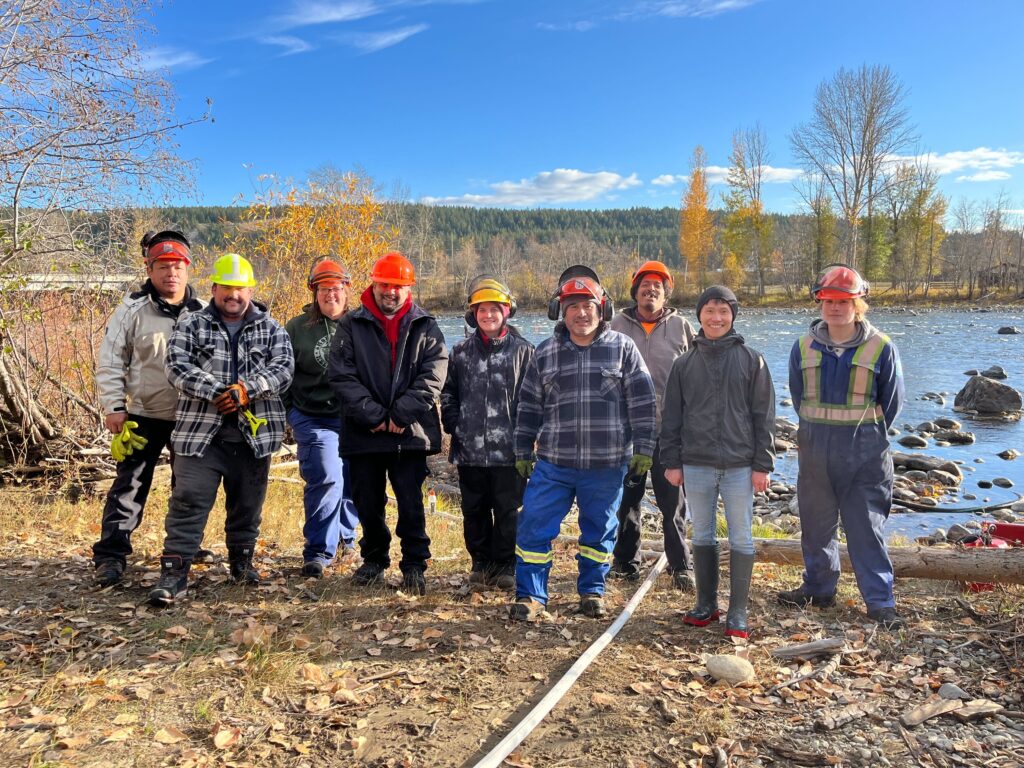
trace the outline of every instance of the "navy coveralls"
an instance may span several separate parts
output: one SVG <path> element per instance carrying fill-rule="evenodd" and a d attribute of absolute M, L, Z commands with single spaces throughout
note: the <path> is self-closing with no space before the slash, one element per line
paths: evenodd
<path fill-rule="evenodd" d="M 837 531 L 841 519 L 858 586 L 868 610 L 894 606 L 892 565 L 886 548 L 883 527 L 891 508 L 894 473 L 886 430 L 896 418 L 904 399 L 904 384 L 898 350 L 886 335 L 876 332 L 855 348 L 840 349 L 827 347 L 808 333 L 793 346 L 789 367 L 790 390 L 799 416 L 799 459 L 798 492 L 802 547 L 805 566 L 803 591 L 808 595 L 825 597 L 835 594 L 840 573 Z"/>

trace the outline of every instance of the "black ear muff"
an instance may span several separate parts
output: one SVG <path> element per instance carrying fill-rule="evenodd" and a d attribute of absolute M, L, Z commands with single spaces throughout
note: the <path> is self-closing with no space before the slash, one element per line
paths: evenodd
<path fill-rule="evenodd" d="M 467 310 L 464 316 L 464 320 L 466 324 L 471 328 L 477 328 L 477 320 L 475 316 L 475 312 L 472 308 Z"/>
<path fill-rule="evenodd" d="M 510 297 L 510 301 L 509 312 L 507 317 L 510 319 L 516 314 L 517 308 L 517 303 L 514 297 Z"/>
<path fill-rule="evenodd" d="M 557 293 L 549 300 L 547 314 L 548 319 L 556 322 L 559 318 L 561 308 Z"/>
<path fill-rule="evenodd" d="M 606 294 L 601 304 L 602 316 L 602 321 L 608 322 L 612 319 L 614 312 L 614 306 L 611 298 Z"/>

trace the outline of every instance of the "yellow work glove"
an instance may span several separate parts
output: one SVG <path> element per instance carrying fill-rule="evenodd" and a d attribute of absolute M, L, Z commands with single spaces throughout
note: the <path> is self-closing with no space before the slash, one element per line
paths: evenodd
<path fill-rule="evenodd" d="M 629 462 L 628 469 L 628 474 L 634 476 L 638 477 L 643 475 L 651 469 L 653 462 L 652 457 L 641 454 L 634 454 Z"/>
<path fill-rule="evenodd" d="M 517 471 L 524 479 L 528 479 L 531 475 L 534 467 L 534 461 L 530 460 L 517 460 L 515 463 L 515 467 Z"/>
<path fill-rule="evenodd" d="M 112 457 L 118 462 L 122 461 L 136 450 L 143 448 L 148 444 L 148 439 L 133 432 L 139 426 L 137 422 L 129 420 L 125 422 L 121 432 L 114 436 L 111 442 L 110 451 Z"/>

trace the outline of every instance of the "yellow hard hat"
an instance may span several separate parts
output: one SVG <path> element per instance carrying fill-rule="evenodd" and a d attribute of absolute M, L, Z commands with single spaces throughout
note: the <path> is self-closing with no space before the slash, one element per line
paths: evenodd
<path fill-rule="evenodd" d="M 471 286 L 467 302 L 470 307 L 483 302 L 495 302 L 512 306 L 515 302 L 507 286 L 495 279 L 482 277 L 476 279 Z"/>
<path fill-rule="evenodd" d="M 252 266 L 248 260 L 238 254 L 228 253 L 218 258 L 213 264 L 213 273 L 210 279 L 213 284 L 237 287 L 255 287 L 256 283 Z"/>

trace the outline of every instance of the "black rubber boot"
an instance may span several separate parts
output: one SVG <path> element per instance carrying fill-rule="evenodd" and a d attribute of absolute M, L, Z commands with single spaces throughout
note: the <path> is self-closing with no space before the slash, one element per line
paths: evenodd
<path fill-rule="evenodd" d="M 187 590 L 187 584 L 191 561 L 178 556 L 163 555 L 161 559 L 161 577 L 157 584 L 149 593 L 149 601 L 151 605 L 158 607 L 165 607 L 173 604 L 176 598 L 184 595 Z"/>
<path fill-rule="evenodd" d="M 755 554 L 747 554 L 730 551 L 730 596 L 726 624 L 725 635 L 729 637 L 745 638 L 749 637 L 747 606 L 753 567 L 756 558 Z"/>
<path fill-rule="evenodd" d="M 697 591 L 697 604 L 695 608 L 685 614 L 684 623 L 693 626 L 704 627 L 717 620 L 720 615 L 717 603 L 717 592 L 719 580 L 719 548 L 717 544 L 709 546 L 695 545 L 693 549 L 694 569 Z"/>
<path fill-rule="evenodd" d="M 261 578 L 259 573 L 252 565 L 253 547 L 244 547 L 228 547 L 230 579 L 234 582 L 256 586 L 260 584 Z"/>

